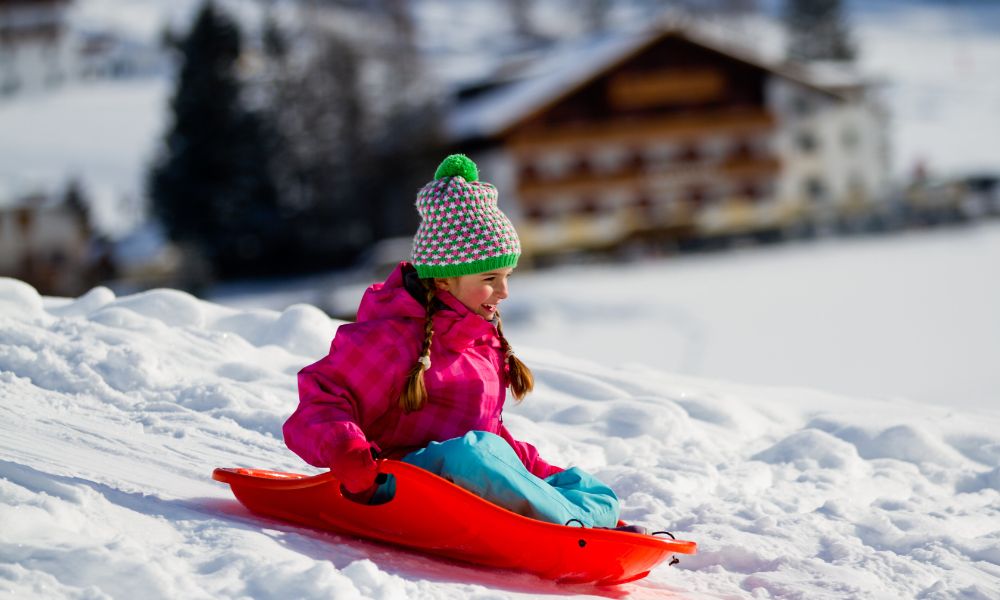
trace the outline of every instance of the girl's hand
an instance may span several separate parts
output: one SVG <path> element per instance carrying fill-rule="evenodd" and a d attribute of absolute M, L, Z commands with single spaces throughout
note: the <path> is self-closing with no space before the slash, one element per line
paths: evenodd
<path fill-rule="evenodd" d="M 362 440 L 354 440 L 341 452 L 334 458 L 333 463 L 330 467 L 331 472 L 339 479 L 344 489 L 353 494 L 359 494 L 368 490 L 374 486 L 378 471 L 377 465 L 372 455 L 370 444 Z"/>

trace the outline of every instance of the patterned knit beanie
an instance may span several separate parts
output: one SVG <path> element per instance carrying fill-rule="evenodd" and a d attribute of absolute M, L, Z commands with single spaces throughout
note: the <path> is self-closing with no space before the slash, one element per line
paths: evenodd
<path fill-rule="evenodd" d="M 516 266 L 521 250 L 519 241 L 513 225 L 497 206 L 498 192 L 492 184 L 478 181 L 478 171 L 474 162 L 464 155 L 456 154 L 447 157 L 437 169 L 434 180 L 423 187 L 418 194 L 416 204 L 421 220 L 413 245 L 412 261 L 420 278 L 443 278 L 481 273 L 497 269 Z"/>

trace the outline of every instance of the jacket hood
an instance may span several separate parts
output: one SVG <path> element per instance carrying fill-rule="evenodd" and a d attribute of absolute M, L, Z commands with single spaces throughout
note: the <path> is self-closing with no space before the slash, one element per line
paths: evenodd
<path fill-rule="evenodd" d="M 422 324 L 427 315 L 424 304 L 415 297 L 406 284 L 407 279 L 413 280 L 417 272 L 410 262 L 400 262 L 384 282 L 374 284 L 367 289 L 360 303 L 357 315 L 357 323 L 387 319 L 418 319 Z M 434 314 L 435 338 L 454 351 L 459 351 L 477 339 L 486 336 L 497 337 L 496 329 L 491 323 L 469 309 L 449 292 L 438 290 L 436 296 L 437 309 Z"/>
<path fill-rule="evenodd" d="M 384 282 L 373 284 L 365 291 L 357 312 L 357 321 L 360 322 L 392 318 L 423 318 L 426 313 L 424 306 L 406 290 L 404 283 L 404 276 L 410 263 L 402 262 L 397 265 Z"/>

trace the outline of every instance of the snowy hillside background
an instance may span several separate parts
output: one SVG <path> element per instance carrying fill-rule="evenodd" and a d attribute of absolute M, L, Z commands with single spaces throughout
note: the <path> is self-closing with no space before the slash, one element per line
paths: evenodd
<path fill-rule="evenodd" d="M 1000 252 L 1000 225 L 916 237 L 806 249 L 750 251 L 733 262 L 716 256 L 701 261 L 650 263 L 612 272 L 565 269 L 516 279 L 511 300 L 537 297 L 544 310 L 510 336 L 539 379 L 536 393 L 507 411 L 507 426 L 554 462 L 584 466 L 610 483 L 623 498 L 624 518 L 698 541 L 699 553 L 633 584 L 610 589 L 559 586 L 525 575 L 480 570 L 338 536 L 322 534 L 250 516 L 209 475 L 215 466 L 241 466 L 312 472 L 283 446 L 279 427 L 296 405 L 295 372 L 324 354 L 337 324 L 309 304 L 278 311 L 227 308 L 169 289 L 119 297 L 100 287 L 77 299 L 42 298 L 22 281 L 0 279 L 0 590 L 16 598 L 533 598 L 549 596 L 656 598 L 996 598 L 1000 593 L 1000 425 L 994 376 L 1000 330 L 1000 279 L 992 275 Z M 656 365 L 655 344 L 675 345 L 663 324 L 686 315 L 720 317 L 718 322 L 689 321 L 702 359 L 735 351 L 754 364 L 787 362 L 782 379 L 793 383 L 811 361 L 832 368 L 862 359 L 889 380 L 906 359 L 913 379 L 940 393 L 924 402 L 776 386 L 765 387 L 678 375 Z M 863 334 L 866 325 L 889 308 L 911 305 L 922 300 L 873 339 Z M 760 346 L 729 348 L 725 330 L 744 327 L 760 331 Z M 856 286 L 832 291 L 823 284 L 828 269 L 812 271 L 806 265 L 835 266 Z M 735 275 L 743 269 L 772 275 L 765 296 Z M 839 350 L 801 343 L 811 333 Z M 585 339 L 559 339 L 578 324 Z M 651 363 L 629 354 L 645 347 Z M 921 276 L 944 283 L 937 293 Z M 966 387 L 979 376 L 982 389 Z"/>
<path fill-rule="evenodd" d="M 909 177 L 919 162 L 933 175 L 953 176 L 981 170 L 1000 171 L 1000 154 L 993 143 L 1000 133 L 1000 79 L 992 75 L 1000 70 L 1000 4 L 988 2 L 955 2 L 883 0 L 876 2 L 850 2 L 850 20 L 862 71 L 882 83 L 882 94 L 891 118 L 890 131 L 893 175 L 901 180 Z M 117 237 L 136 225 L 142 210 L 145 171 L 152 160 L 167 121 L 166 103 L 172 88 L 165 75 L 134 80 L 93 82 L 70 86 L 51 94 L 34 94 L 0 104 L 0 181 L 24 187 L 38 181 L 64 181 L 77 176 L 96 202 L 99 227 Z M 507 20 L 496 3 L 480 2 L 473 11 L 459 0 L 444 0 L 419 4 L 420 41 L 435 51 L 459 52 L 463 60 L 442 62 L 442 79 L 480 70 L 489 62 L 491 36 L 502 34 Z M 196 0 L 79 0 L 73 4 L 74 23 L 83 28 L 99 26 L 153 45 L 166 26 L 183 31 L 200 2 Z M 775 56 L 784 48 L 781 32 L 769 22 L 752 19 L 730 27 L 733 39 L 748 41 L 763 55 Z M 261 3 L 249 0 L 219 0 L 220 4 L 247 23 L 259 22 Z M 541 3 L 543 11 L 557 11 L 561 1 Z M 760 3 L 775 10 L 774 1 Z"/>

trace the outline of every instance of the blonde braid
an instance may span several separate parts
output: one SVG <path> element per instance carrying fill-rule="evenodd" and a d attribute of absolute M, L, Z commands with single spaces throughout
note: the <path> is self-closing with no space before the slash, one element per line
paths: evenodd
<path fill-rule="evenodd" d="M 427 395 L 424 377 L 424 372 L 431 367 L 430 354 L 433 335 L 433 302 L 435 298 L 435 291 L 433 279 L 422 279 L 421 283 L 425 289 L 426 314 L 424 328 L 424 338 L 420 354 L 416 364 L 409 373 L 398 403 L 401 409 L 406 413 L 412 412 L 421 409 L 427 401 Z"/>
<path fill-rule="evenodd" d="M 517 401 L 521 401 L 527 394 L 533 390 L 534 380 L 531 370 L 521 361 L 516 357 L 511 346 L 504 336 L 502 329 L 502 322 L 498 312 L 496 326 L 502 349 L 505 355 L 508 366 L 508 378 L 509 384 L 512 394 Z"/>

